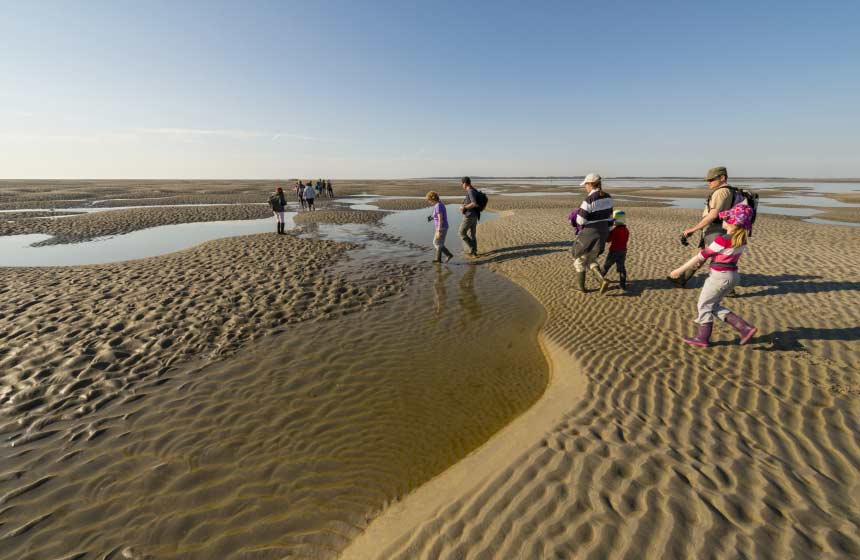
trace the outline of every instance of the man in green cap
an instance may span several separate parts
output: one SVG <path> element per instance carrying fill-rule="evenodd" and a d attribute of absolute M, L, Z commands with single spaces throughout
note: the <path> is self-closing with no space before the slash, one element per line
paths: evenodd
<path fill-rule="evenodd" d="M 701 220 L 693 226 L 683 231 L 682 235 L 685 240 L 697 231 L 702 232 L 698 245 L 700 249 L 706 248 L 713 242 L 715 238 L 723 233 L 722 222 L 719 217 L 719 213 L 730 209 L 734 204 L 734 190 L 728 183 L 727 169 L 723 166 L 710 168 L 704 178 L 711 192 L 706 200 Z M 678 287 L 684 287 L 688 280 L 694 276 L 699 267 L 694 267 L 686 271 L 683 275 L 676 279 L 669 277 L 670 281 Z"/>

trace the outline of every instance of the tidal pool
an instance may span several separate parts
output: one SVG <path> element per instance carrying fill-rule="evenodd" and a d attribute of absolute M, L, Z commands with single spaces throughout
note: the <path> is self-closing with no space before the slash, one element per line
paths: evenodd
<path fill-rule="evenodd" d="M 32 244 L 48 239 L 50 235 L 36 234 L 6 236 L 0 237 L 0 266 L 68 266 L 109 263 L 151 257 L 188 248 L 210 240 L 241 235 L 270 232 L 274 230 L 274 218 L 267 218 L 258 220 L 244 220 L 174 224 L 155 227 L 120 235 L 105 237 L 79 243 L 33 247 Z M 286 213 L 287 227 L 292 229 L 294 212 Z"/>

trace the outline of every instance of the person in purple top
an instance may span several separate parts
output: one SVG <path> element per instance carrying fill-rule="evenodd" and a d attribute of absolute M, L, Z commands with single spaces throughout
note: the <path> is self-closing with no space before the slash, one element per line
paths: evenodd
<path fill-rule="evenodd" d="M 431 191 L 426 194 L 426 200 L 433 205 L 432 214 L 428 217 L 428 221 L 433 221 L 435 230 L 433 245 L 435 249 L 435 253 L 434 262 L 438 263 L 442 262 L 442 255 L 444 254 L 446 263 L 452 259 L 453 255 L 445 246 L 445 241 L 449 225 L 447 218 L 447 212 L 445 206 L 440 200 L 438 193 Z"/>

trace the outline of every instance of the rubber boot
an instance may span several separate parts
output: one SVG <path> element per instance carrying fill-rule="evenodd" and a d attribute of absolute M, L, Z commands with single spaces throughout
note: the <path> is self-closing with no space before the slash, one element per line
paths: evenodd
<path fill-rule="evenodd" d="M 445 256 L 445 263 L 446 263 L 450 262 L 454 255 L 445 247 L 444 248 L 443 246 L 442 251 Z"/>
<path fill-rule="evenodd" d="M 627 277 L 626 273 L 623 273 L 619 275 L 619 283 L 620 287 L 622 290 L 626 290 L 627 286 Z"/>
<path fill-rule="evenodd" d="M 733 313 L 729 313 L 725 318 L 724 321 L 729 324 L 739 332 L 741 338 L 738 344 L 743 345 L 748 342 L 757 331 L 757 328 L 748 324 L 741 318 Z"/>
<path fill-rule="evenodd" d="M 711 336 L 713 325 L 713 323 L 698 324 L 697 336 L 690 338 L 686 337 L 682 338 L 683 342 L 692 345 L 702 347 L 706 347 L 710 346 L 709 340 Z"/>
<path fill-rule="evenodd" d="M 440 249 L 436 249 L 434 258 L 432 262 L 437 263 L 441 263 L 441 251 Z"/>
<path fill-rule="evenodd" d="M 276 233 L 279 234 L 280 234 L 280 223 L 277 223 L 276 221 Z"/>
<path fill-rule="evenodd" d="M 599 264 L 594 264 L 588 268 L 597 275 L 600 282 L 599 292 L 602 296 L 605 292 L 608 287 L 609 283 L 604 273 Z"/>
<path fill-rule="evenodd" d="M 586 293 L 585 283 L 586 279 L 586 271 L 576 271 L 575 285 L 574 289 L 579 292 Z"/>

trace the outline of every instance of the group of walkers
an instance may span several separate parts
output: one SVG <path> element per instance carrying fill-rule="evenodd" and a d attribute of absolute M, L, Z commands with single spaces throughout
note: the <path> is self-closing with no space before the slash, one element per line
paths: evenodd
<path fill-rule="evenodd" d="M 758 330 L 721 304 L 724 298 L 732 293 L 739 281 L 738 262 L 746 247 L 755 217 L 755 204 L 750 194 L 728 184 L 728 174 L 725 167 L 714 167 L 707 172 L 705 180 L 711 190 L 700 220 L 681 234 L 681 243 L 689 245 L 688 238 L 697 232 L 701 232 L 697 251 L 693 257 L 669 274 L 669 280 L 678 287 L 684 287 L 706 261 L 711 260 L 710 272 L 698 299 L 697 332 L 695 336 L 681 339 L 689 345 L 709 347 L 714 320 L 721 319 L 739 332 L 741 345 L 747 343 Z M 604 191 L 600 174 L 591 173 L 581 182 L 587 196 L 568 218 L 575 231 L 575 238 L 571 249 L 575 274 L 574 289 L 586 294 L 586 274 L 590 271 L 597 275 L 600 282 L 599 293 L 604 294 L 609 284 L 608 275 L 614 267 L 617 271 L 620 289 L 627 290 L 626 254 L 630 235 L 624 211 L 614 209 L 612 196 Z M 463 216 L 459 229 L 464 255 L 473 258 L 478 257 L 477 225 L 487 202 L 486 195 L 474 188 L 468 175 L 459 182 L 465 194 L 460 210 Z M 425 197 L 432 206 L 432 214 L 426 218 L 434 224 L 434 263 L 448 263 L 454 256 L 445 244 L 449 225 L 447 210 L 438 193 L 430 190 Z M 314 210 L 314 199 L 323 192 L 332 197 L 331 183 L 320 180 L 315 186 L 297 181 L 295 190 L 303 209 Z M 270 201 L 278 223 L 278 233 L 284 233 L 284 211 L 287 204 L 282 190 L 279 186 Z M 597 260 L 609 248 L 602 266 Z"/>
<path fill-rule="evenodd" d="M 681 241 L 686 246 L 691 235 L 701 231 L 697 252 L 692 258 L 669 274 L 669 279 L 675 286 L 684 287 L 706 261 L 711 260 L 710 271 L 697 302 L 697 332 L 695 336 L 681 338 L 686 344 L 703 347 L 710 346 L 710 339 L 715 318 L 721 319 L 739 332 L 741 345 L 746 344 L 758 330 L 721 304 L 724 298 L 731 293 L 739 281 L 738 262 L 746 247 L 755 217 L 755 208 L 748 194 L 728 184 L 728 173 L 725 167 L 714 167 L 704 176 L 710 190 L 700 222 L 682 232 Z M 586 270 L 594 271 L 601 280 L 600 293 L 604 293 L 608 285 L 607 275 L 613 266 L 617 267 L 620 287 L 626 290 L 627 276 L 625 261 L 629 232 L 624 211 L 613 211 L 612 197 L 602 189 L 602 178 L 597 174 L 589 174 L 581 184 L 586 188 L 587 195 L 578 209 L 571 213 L 569 219 L 577 234 L 572 249 L 576 274 L 575 289 L 584 293 Z M 602 266 L 596 262 L 608 243 L 609 252 Z"/>
<path fill-rule="evenodd" d="M 465 197 L 460 207 L 463 218 L 459 228 L 459 234 L 463 244 L 465 254 L 473 258 L 478 256 L 476 231 L 481 214 L 487 203 L 487 197 L 472 186 L 471 178 L 466 176 L 461 179 L 461 187 L 465 192 Z M 427 219 L 434 222 L 434 232 L 433 244 L 435 251 L 434 262 L 440 263 L 444 254 L 446 264 L 452 259 L 454 255 L 444 246 L 449 226 L 446 207 L 441 201 L 437 192 L 431 191 L 426 194 L 426 200 L 432 204 L 432 214 Z"/>
<path fill-rule="evenodd" d="M 707 260 L 711 260 L 710 272 L 698 299 L 697 332 L 695 336 L 681 339 L 687 344 L 703 347 L 709 346 L 715 318 L 721 319 L 739 332 L 741 345 L 747 343 L 758 330 L 721 304 L 739 282 L 738 262 L 747 244 L 755 216 L 755 207 L 747 193 L 729 185 L 726 167 L 714 167 L 704 177 L 711 191 L 706 201 L 701 220 L 681 233 L 681 242 L 686 245 L 690 236 L 700 230 L 699 249 L 692 258 L 669 274 L 669 281 L 682 288 Z M 614 267 L 617 271 L 620 289 L 627 290 L 626 254 L 630 236 L 624 211 L 614 209 L 611 195 L 604 191 L 600 174 L 593 173 L 586 176 L 580 185 L 586 188 L 586 197 L 568 218 L 575 231 L 575 239 L 571 250 L 575 275 L 574 289 L 586 294 L 586 275 L 589 270 L 599 277 L 601 294 L 605 293 L 609 284 L 608 275 Z M 467 193 L 460 208 L 463 218 L 459 231 L 465 255 L 477 257 L 476 227 L 487 198 L 474 188 L 469 177 L 462 177 L 461 186 Z M 434 222 L 434 262 L 450 261 L 454 255 L 444 246 L 448 227 L 447 212 L 437 193 L 431 190 L 425 197 L 433 206 L 432 215 L 428 219 Z M 597 260 L 608 247 L 608 253 L 602 265 Z"/>
<path fill-rule="evenodd" d="M 334 194 L 331 181 L 319 179 L 315 184 L 312 180 L 308 180 L 306 185 L 302 180 L 296 181 L 293 190 L 300 206 L 301 210 L 306 210 L 315 211 L 315 200 L 318 198 L 333 198 Z M 269 197 L 269 203 L 276 218 L 277 226 L 277 233 L 281 234 L 285 233 L 284 228 L 284 214 L 288 205 L 282 187 L 277 187 L 275 192 Z"/>
<path fill-rule="evenodd" d="M 334 198 L 334 194 L 331 181 L 319 179 L 314 183 L 309 179 L 306 185 L 300 180 L 295 183 L 294 190 L 302 210 L 315 210 L 315 205 L 314 203 L 316 198 Z"/>

